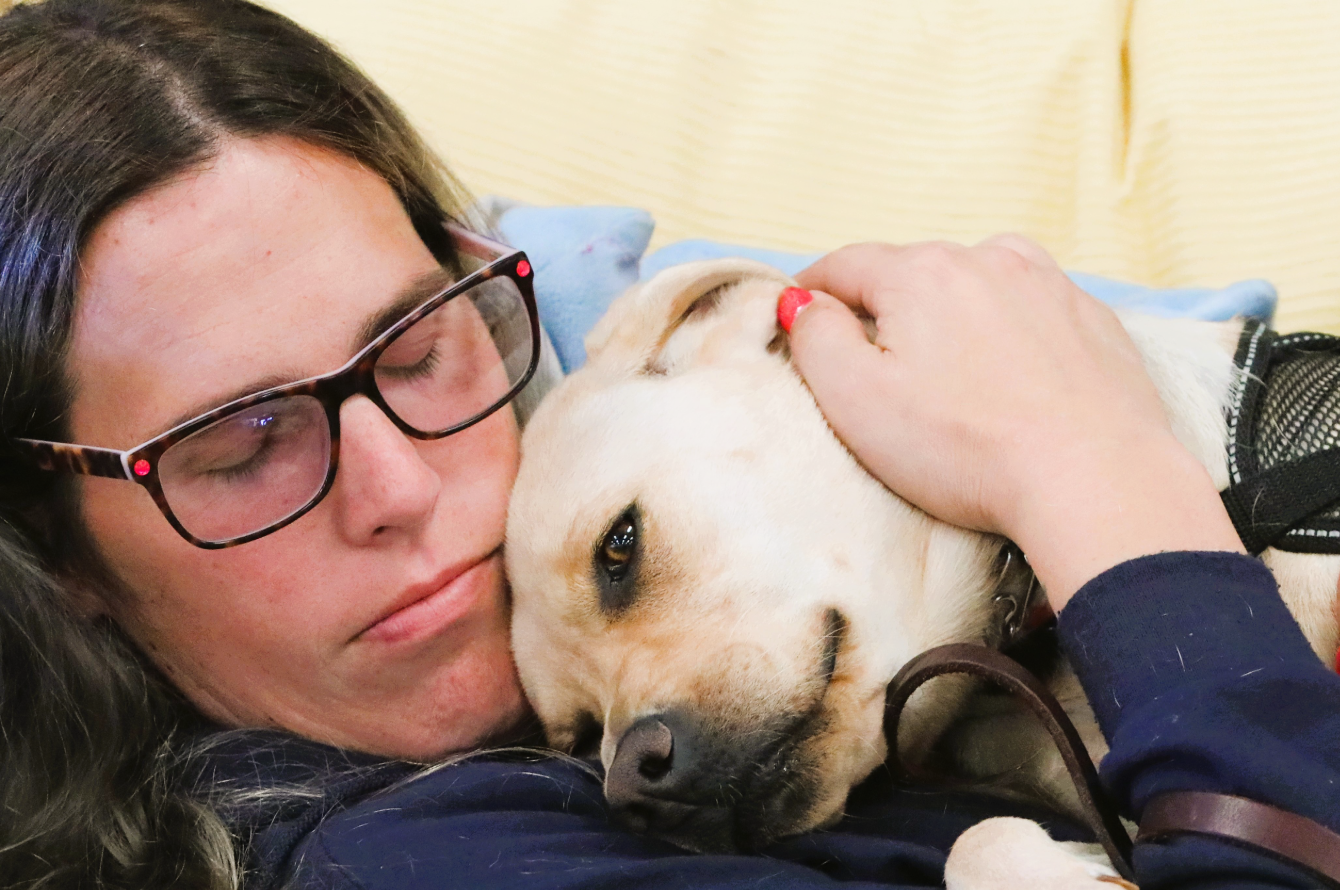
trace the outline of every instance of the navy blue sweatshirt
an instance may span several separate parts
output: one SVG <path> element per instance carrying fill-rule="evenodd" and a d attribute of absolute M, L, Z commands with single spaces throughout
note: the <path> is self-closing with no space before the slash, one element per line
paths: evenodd
<path fill-rule="evenodd" d="M 223 811 L 248 846 L 248 888 L 533 888 L 700 888 L 937 887 L 948 848 L 964 829 L 990 816 L 1016 815 L 1039 819 L 1057 839 L 1083 839 L 1084 831 L 1058 817 L 985 796 L 893 787 L 880 773 L 853 791 L 844 820 L 834 828 L 781 842 L 757 855 L 694 855 L 613 828 L 604 805 L 599 776 L 588 766 L 567 759 L 486 755 L 425 773 L 277 734 L 240 734 L 219 745 L 206 763 L 204 776 L 235 789 L 306 789 L 302 794 L 270 796 Z M 1298 813 L 1340 832 L 1340 679 L 1317 659 L 1279 598 L 1273 579 L 1257 560 L 1228 554 L 1170 553 L 1134 560 L 1107 571 L 1080 590 L 1059 616 L 1061 641 L 1093 703 L 1112 750 L 1101 766 L 1103 780 L 1126 814 L 1136 820 L 1149 798 L 1169 790 L 1204 790 L 1241 795 Z M 1168 843 L 1137 845 L 1134 862 L 1141 888 L 1294 888 L 1322 886 L 1318 878 L 1296 866 L 1213 839 L 1185 835 Z"/>

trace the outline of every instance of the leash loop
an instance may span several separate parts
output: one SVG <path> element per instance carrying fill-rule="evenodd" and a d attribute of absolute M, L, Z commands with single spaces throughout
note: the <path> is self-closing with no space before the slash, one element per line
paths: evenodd
<path fill-rule="evenodd" d="M 987 647 L 969 644 L 950 644 L 928 650 L 909 661 L 890 683 L 886 697 L 884 729 L 890 752 L 890 767 L 898 781 L 907 782 L 920 778 L 902 762 L 897 749 L 898 729 L 902 712 L 911 695 L 928 680 L 944 674 L 963 673 L 981 678 L 1000 686 L 1022 699 L 1045 726 L 1058 748 L 1077 790 L 1085 820 L 1122 877 L 1133 882 L 1134 874 L 1131 863 L 1132 842 L 1099 782 L 1097 772 L 1074 726 L 1050 691 L 1033 675 L 1007 656 Z"/>

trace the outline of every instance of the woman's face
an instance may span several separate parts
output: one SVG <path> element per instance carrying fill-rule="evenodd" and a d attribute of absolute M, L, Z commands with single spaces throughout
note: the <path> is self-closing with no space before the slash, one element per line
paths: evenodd
<path fill-rule="evenodd" d="M 176 534 L 141 486 L 84 476 L 82 506 L 87 528 L 125 592 L 100 597 L 103 608 L 204 713 L 226 725 L 282 727 L 316 739 L 400 757 L 427 758 L 471 746 L 516 724 L 527 711 L 510 654 L 507 598 L 500 553 L 507 500 L 518 460 L 518 433 L 511 411 L 500 411 L 461 433 L 436 441 L 409 440 L 365 397 L 355 396 L 342 406 L 338 475 L 326 499 L 296 522 L 256 541 L 226 550 L 199 550 Z M 92 235 L 85 251 L 70 362 L 75 388 L 71 432 L 75 442 L 126 450 L 186 418 L 249 391 L 333 370 L 356 352 L 361 331 L 409 285 L 437 265 L 386 182 L 344 156 L 278 138 L 228 141 L 212 162 L 118 208 Z"/>

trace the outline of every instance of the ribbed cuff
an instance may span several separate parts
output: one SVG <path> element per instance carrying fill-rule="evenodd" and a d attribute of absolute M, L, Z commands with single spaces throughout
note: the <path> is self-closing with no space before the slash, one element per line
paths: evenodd
<path fill-rule="evenodd" d="M 1243 555 L 1220 552 L 1170 552 L 1138 558 L 1114 567 L 1085 584 L 1058 615 L 1059 637 L 1092 704 L 1104 734 L 1111 739 L 1125 709 L 1134 709 L 1182 686 L 1222 676 L 1245 676 L 1260 669 L 1299 661 L 1316 665 L 1316 656 L 1281 599 L 1274 578 L 1260 561 Z"/>

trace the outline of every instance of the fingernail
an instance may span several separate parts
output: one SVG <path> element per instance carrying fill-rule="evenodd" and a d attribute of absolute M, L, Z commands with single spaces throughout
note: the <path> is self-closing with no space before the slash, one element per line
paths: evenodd
<path fill-rule="evenodd" d="M 813 296 L 811 292 L 798 287 L 789 287 L 781 292 L 777 307 L 777 317 L 779 323 L 785 331 L 789 333 L 796 317 L 801 310 L 812 302 Z"/>

